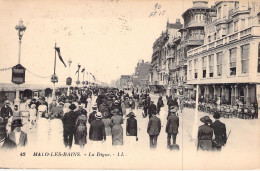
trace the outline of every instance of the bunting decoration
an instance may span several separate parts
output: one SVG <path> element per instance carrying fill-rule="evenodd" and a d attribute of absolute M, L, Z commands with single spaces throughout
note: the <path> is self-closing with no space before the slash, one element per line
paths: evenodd
<path fill-rule="evenodd" d="M 79 72 L 81 65 L 78 65 L 78 69 L 75 74 L 75 75 Z"/>
<path fill-rule="evenodd" d="M 83 73 L 85 70 L 85 68 L 83 68 L 81 72 Z"/>
<path fill-rule="evenodd" d="M 65 63 L 62 58 L 60 51 L 60 48 L 59 47 L 55 47 L 56 52 L 57 51 L 60 61 L 65 65 L 63 66 L 67 67 Z"/>

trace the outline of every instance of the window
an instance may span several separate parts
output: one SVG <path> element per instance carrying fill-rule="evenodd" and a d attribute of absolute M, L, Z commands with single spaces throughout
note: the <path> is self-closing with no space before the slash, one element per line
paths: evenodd
<path fill-rule="evenodd" d="M 237 21 L 235 22 L 234 23 L 234 32 L 238 31 L 238 21 Z"/>
<path fill-rule="evenodd" d="M 241 19 L 241 29 L 244 29 L 245 27 L 245 19 Z"/>
<path fill-rule="evenodd" d="M 231 77 L 232 75 L 236 75 L 236 62 L 237 52 L 237 48 L 232 48 L 234 49 L 230 49 L 230 73 Z"/>
<path fill-rule="evenodd" d="M 220 20 L 221 16 L 221 7 L 219 7 L 218 10 L 218 17 Z"/>
<path fill-rule="evenodd" d="M 194 59 L 194 78 L 197 79 L 198 75 L 198 65 L 197 67 L 198 63 L 198 59 Z"/>
<path fill-rule="evenodd" d="M 191 80 L 192 78 L 192 61 L 189 61 L 189 76 Z"/>
<path fill-rule="evenodd" d="M 210 55 L 209 56 L 209 77 L 213 77 L 214 75 L 214 55 L 212 54 Z"/>
<path fill-rule="evenodd" d="M 233 32 L 233 23 L 230 23 L 229 26 L 229 32 L 228 30 L 229 33 L 227 34 L 232 34 Z"/>
<path fill-rule="evenodd" d="M 222 74 L 222 64 L 223 52 L 219 52 L 218 54 L 217 52 L 217 76 L 221 76 Z"/>
<path fill-rule="evenodd" d="M 235 1 L 235 9 L 239 7 L 239 1 Z"/>
<path fill-rule="evenodd" d="M 206 63 L 207 65 L 206 61 L 206 57 L 203 57 L 202 60 L 202 68 L 203 78 L 206 78 L 206 68 L 207 67 Z"/>
<path fill-rule="evenodd" d="M 259 74 L 260 72 L 260 42 L 258 45 L 258 70 L 257 68 Z"/>
<path fill-rule="evenodd" d="M 211 36 L 208 36 L 208 43 L 212 42 L 211 41 Z"/>
<path fill-rule="evenodd" d="M 242 70 L 242 74 L 244 73 L 248 73 L 249 71 L 249 51 L 250 47 L 248 43 L 247 45 L 241 46 L 241 60 Z"/>
<path fill-rule="evenodd" d="M 223 7 L 223 18 L 227 17 L 227 6 L 226 3 Z"/>
<path fill-rule="evenodd" d="M 215 41 L 217 36 L 215 32 L 214 34 L 214 39 Z"/>

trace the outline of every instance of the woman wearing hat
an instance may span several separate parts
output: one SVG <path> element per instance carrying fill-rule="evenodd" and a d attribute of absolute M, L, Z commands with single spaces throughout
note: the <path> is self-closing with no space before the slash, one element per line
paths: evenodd
<path fill-rule="evenodd" d="M 32 129 L 32 127 L 36 127 L 36 116 L 37 112 L 36 108 L 36 104 L 31 104 L 29 111 L 29 117 L 30 125 L 30 129 Z"/>
<path fill-rule="evenodd" d="M 203 125 L 199 126 L 198 133 L 198 139 L 197 150 L 210 151 L 212 150 L 212 142 L 213 132 L 213 128 L 209 126 L 212 122 L 212 120 L 208 117 L 210 116 L 205 116 L 201 118 L 200 121 L 204 123 Z"/>
<path fill-rule="evenodd" d="M 123 125 L 123 118 L 120 114 L 119 116 L 119 110 L 115 109 L 116 110 L 111 111 L 112 116 L 113 115 L 111 119 L 112 125 L 112 145 L 123 145 L 123 129 L 121 125 L 122 123 Z"/>
<path fill-rule="evenodd" d="M 50 126 L 49 115 L 46 111 L 44 114 L 39 114 L 39 117 L 37 123 L 37 143 L 40 147 L 45 146 L 46 146 L 46 145 L 49 141 L 48 142 L 49 138 L 49 132 Z M 39 107 L 40 108 L 41 104 Z"/>
<path fill-rule="evenodd" d="M 87 111 L 85 110 L 81 110 L 80 114 L 77 119 L 76 124 L 75 140 L 75 144 L 79 145 L 81 148 L 85 148 L 84 147 L 87 142 L 86 135 L 87 137 Z"/>
<path fill-rule="evenodd" d="M 137 120 L 135 118 L 135 114 L 132 112 L 131 112 L 126 116 L 130 118 L 127 119 L 126 128 L 126 133 L 129 145 L 134 144 L 134 142 L 138 140 L 137 133 Z"/>
<path fill-rule="evenodd" d="M 105 127 L 106 136 L 110 136 L 109 137 L 107 140 L 108 141 L 107 144 L 111 146 L 112 140 L 111 135 L 112 135 L 111 131 L 112 133 L 112 122 L 110 117 L 110 113 L 108 112 L 104 112 L 103 115 L 102 122 L 104 123 Z"/>

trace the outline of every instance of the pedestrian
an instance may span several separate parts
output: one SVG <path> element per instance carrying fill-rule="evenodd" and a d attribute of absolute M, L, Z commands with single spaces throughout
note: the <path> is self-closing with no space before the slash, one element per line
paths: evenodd
<path fill-rule="evenodd" d="M 106 141 L 106 137 L 105 126 L 101 119 L 102 119 L 102 116 L 100 112 L 96 113 L 95 117 L 97 118 L 91 122 L 89 133 L 89 138 L 91 141 L 91 143 L 96 145 L 96 147 L 100 147 L 100 143 L 104 141 Z"/>
<path fill-rule="evenodd" d="M 16 148 L 17 147 L 16 143 L 8 138 L 7 135 L 6 124 L 3 118 L 1 116 L 0 119 L 0 151 L 8 151 Z"/>
<path fill-rule="evenodd" d="M 41 117 L 45 117 L 45 115 L 47 112 L 47 106 L 43 103 L 45 102 L 41 102 L 41 103 L 38 108 L 38 116 Z"/>
<path fill-rule="evenodd" d="M 152 117 L 149 120 L 147 130 L 148 135 L 149 133 L 150 143 L 150 147 L 151 149 L 155 149 L 157 146 L 157 139 L 160 133 L 161 129 L 161 121 L 156 115 L 156 113 L 152 113 Z"/>
<path fill-rule="evenodd" d="M 134 113 L 132 112 L 131 112 L 126 116 L 130 118 L 127 119 L 126 126 L 126 133 L 128 141 L 128 143 L 131 147 L 131 144 L 134 144 L 135 141 L 138 141 L 137 130 L 138 132 L 137 121 L 135 118 L 136 117 Z"/>
<path fill-rule="evenodd" d="M 27 134 L 21 130 L 22 125 L 23 127 L 22 121 L 21 119 L 17 119 L 12 122 L 11 127 L 12 132 L 9 133 L 8 138 L 13 141 L 15 142 L 18 147 L 25 147 L 27 144 L 28 139 L 27 138 Z"/>
<path fill-rule="evenodd" d="M 91 112 L 88 119 L 88 123 L 91 124 L 91 122 L 95 120 L 96 119 L 95 115 L 97 114 L 97 108 L 98 108 L 96 104 L 92 107 L 92 110 L 94 111 Z"/>
<path fill-rule="evenodd" d="M 162 96 L 160 96 L 157 102 L 157 113 L 159 114 L 162 106 L 163 107 L 164 107 L 164 103 L 162 99 Z"/>
<path fill-rule="evenodd" d="M 86 140 L 87 132 L 87 111 L 85 110 L 81 110 L 81 112 L 77 119 L 76 124 L 75 140 L 75 144 L 79 145 L 81 147 L 79 148 L 84 148 L 85 144 L 87 144 L 87 138 Z"/>
<path fill-rule="evenodd" d="M 113 115 L 111 119 L 112 125 L 112 145 L 114 146 L 119 145 L 123 145 L 123 129 L 121 124 L 123 124 L 123 118 L 120 114 L 119 116 L 119 111 L 118 109 L 114 109 L 111 113 Z"/>
<path fill-rule="evenodd" d="M 49 141 L 50 122 L 49 118 L 49 114 L 47 113 L 43 114 L 45 115 L 39 115 L 39 117 L 37 125 L 37 145 L 38 143 L 39 147 L 42 147 L 48 145 Z"/>
<path fill-rule="evenodd" d="M 225 145 L 227 141 L 226 127 L 227 126 L 223 123 L 219 121 L 220 117 L 221 117 L 219 112 L 215 112 L 213 116 L 213 117 L 215 120 L 215 122 L 211 124 L 212 127 L 214 131 L 214 135 L 215 139 L 214 137 L 213 144 L 214 150 L 221 151 L 222 146 L 226 146 Z"/>
<path fill-rule="evenodd" d="M 56 99 L 57 98 L 53 97 L 52 101 L 49 106 L 49 113 L 52 113 L 52 109 L 57 106 Z"/>
<path fill-rule="evenodd" d="M 151 103 L 148 110 L 149 118 L 150 119 L 151 118 L 153 114 L 157 114 L 157 108 L 155 104 L 154 105 L 154 101 L 151 101 Z"/>
<path fill-rule="evenodd" d="M 150 105 L 150 102 L 148 98 L 146 98 L 143 102 L 143 107 L 144 113 L 143 117 L 146 118 L 147 117 Z"/>
<path fill-rule="evenodd" d="M 76 105 L 75 104 L 71 104 L 69 108 L 70 110 L 69 112 L 64 115 L 62 119 L 63 125 L 63 136 L 65 147 L 71 148 L 72 147 L 73 135 L 75 131 L 75 125 L 77 117 L 77 116 L 74 111 L 76 109 Z"/>
<path fill-rule="evenodd" d="M 21 119 L 22 115 L 21 116 L 21 112 L 18 108 L 18 105 L 14 105 L 13 116 L 12 121 L 16 120 L 17 119 Z"/>
<path fill-rule="evenodd" d="M 166 126 L 167 140 L 167 148 L 171 148 L 173 144 L 176 144 L 176 140 L 178 132 L 179 124 L 179 118 L 176 114 L 177 111 L 175 109 L 171 109 L 170 112 L 170 114 L 168 118 Z M 171 138 L 173 139 L 173 143 L 171 143 Z"/>
<path fill-rule="evenodd" d="M 208 117 L 210 116 L 205 116 L 201 118 L 200 121 L 204 123 L 203 125 L 199 126 L 198 133 L 198 137 L 197 150 L 210 151 L 212 150 L 212 142 L 213 132 L 213 128 L 209 126 L 212 122 L 212 120 Z"/>
<path fill-rule="evenodd" d="M 37 113 L 36 106 L 35 104 L 32 104 L 29 110 L 29 116 L 30 126 L 29 126 L 31 130 L 33 128 L 31 127 L 36 127 L 36 117 Z"/>
<path fill-rule="evenodd" d="M 7 100 L 4 102 L 4 106 L 1 108 L 0 117 L 2 117 L 5 124 L 5 126 L 8 122 L 8 120 L 13 114 L 13 112 L 10 106 L 10 102 L 11 101 Z"/>
<path fill-rule="evenodd" d="M 50 117 L 52 117 L 54 114 L 54 117 L 62 118 L 64 114 L 63 111 L 63 107 L 64 103 L 63 102 L 59 102 L 57 106 L 53 107 L 50 113 Z"/>
<path fill-rule="evenodd" d="M 134 112 L 133 111 L 135 108 L 135 100 L 134 102 L 133 97 L 130 97 L 129 103 L 130 111 L 130 112 Z"/>
<path fill-rule="evenodd" d="M 55 112 L 54 114 L 50 116 L 49 125 L 49 143 L 51 146 L 57 148 L 55 147 L 61 148 L 63 144 L 63 124 L 61 118 L 64 116 L 59 114 L 61 113 Z M 62 103 L 61 101 L 59 104 Z M 54 107 L 53 112 L 55 109 Z M 54 145 L 56 146 L 53 146 Z"/>
<path fill-rule="evenodd" d="M 108 112 L 104 112 L 106 113 L 103 113 L 103 117 L 102 120 L 105 126 L 106 137 L 107 136 L 111 136 L 112 132 L 111 134 L 112 128 L 112 124 L 111 120 L 110 115 Z"/>

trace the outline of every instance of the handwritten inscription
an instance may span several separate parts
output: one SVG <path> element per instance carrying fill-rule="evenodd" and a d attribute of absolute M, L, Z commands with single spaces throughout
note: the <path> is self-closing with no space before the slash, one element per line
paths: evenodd
<path fill-rule="evenodd" d="M 156 3 L 154 6 L 154 11 L 150 13 L 149 17 L 161 16 L 165 14 L 166 10 L 163 10 L 160 4 Z"/>

